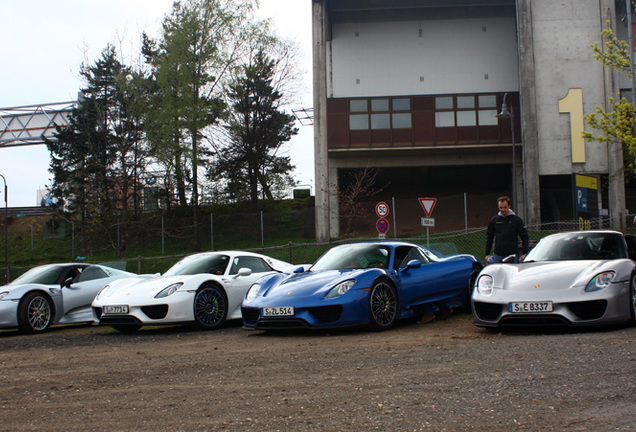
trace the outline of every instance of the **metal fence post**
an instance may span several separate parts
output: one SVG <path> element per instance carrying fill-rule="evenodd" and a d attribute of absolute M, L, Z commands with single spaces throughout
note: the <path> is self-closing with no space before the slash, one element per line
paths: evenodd
<path fill-rule="evenodd" d="M 392 197 L 393 219 L 394 234 L 394 238 L 397 238 L 397 234 L 396 217 L 396 212 L 395 199 L 396 198 Z"/>
<path fill-rule="evenodd" d="M 467 195 L 468 194 L 464 193 L 464 215 L 465 229 L 465 233 L 469 232 L 468 231 L 467 220 Z"/>

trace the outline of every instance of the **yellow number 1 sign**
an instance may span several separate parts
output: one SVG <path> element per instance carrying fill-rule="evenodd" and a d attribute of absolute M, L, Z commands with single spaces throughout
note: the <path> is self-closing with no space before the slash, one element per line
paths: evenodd
<path fill-rule="evenodd" d="M 584 123 L 583 102 L 582 89 L 579 88 L 569 89 L 568 95 L 564 98 L 559 100 L 559 113 L 570 113 L 571 140 L 572 158 L 572 163 L 585 163 L 586 159 L 585 148 L 585 143 L 582 134 L 584 130 Z"/>

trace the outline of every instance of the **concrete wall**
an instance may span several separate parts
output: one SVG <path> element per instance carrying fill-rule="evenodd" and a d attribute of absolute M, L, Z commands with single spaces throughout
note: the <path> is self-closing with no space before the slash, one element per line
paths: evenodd
<path fill-rule="evenodd" d="M 550 0 L 533 0 L 532 5 L 532 19 L 536 92 L 536 114 L 538 127 L 539 175 L 549 175 L 570 174 L 574 172 L 599 173 L 608 173 L 607 145 L 589 142 L 585 144 L 586 157 L 584 163 L 573 163 L 572 158 L 571 119 L 568 113 L 560 113 L 559 101 L 567 96 L 570 89 L 582 89 L 583 113 L 592 113 L 598 105 L 603 106 L 607 97 L 603 83 L 605 78 L 603 66 L 593 58 L 593 52 L 590 45 L 596 41 L 600 41 L 603 19 L 598 1 L 564 0 L 557 2 Z"/>

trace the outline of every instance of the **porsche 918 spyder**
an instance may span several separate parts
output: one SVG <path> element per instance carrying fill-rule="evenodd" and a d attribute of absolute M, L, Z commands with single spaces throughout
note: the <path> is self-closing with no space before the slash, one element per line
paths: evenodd
<path fill-rule="evenodd" d="M 271 275 L 260 279 L 251 287 L 243 302 L 242 313 L 245 329 L 256 329 L 315 328 L 319 329 L 364 326 L 374 330 L 383 330 L 392 327 L 397 320 L 420 317 L 426 310 L 436 304 L 456 308 L 469 305 L 470 287 L 482 267 L 481 261 L 470 255 L 455 255 L 441 258 L 426 248 L 406 242 L 387 241 L 340 245 L 331 249 L 320 258 L 306 271 L 302 268 L 293 273 Z"/>
<path fill-rule="evenodd" d="M 618 232 L 597 230 L 559 233 L 544 237 L 519 264 L 495 264 L 485 267 L 477 279 L 472 300 L 474 324 L 481 327 L 558 325 L 575 327 L 635 322 L 636 298 L 636 237 Z"/>

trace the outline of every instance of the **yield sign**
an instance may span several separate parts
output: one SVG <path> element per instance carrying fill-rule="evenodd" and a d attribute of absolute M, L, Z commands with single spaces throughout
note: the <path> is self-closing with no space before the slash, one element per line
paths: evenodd
<path fill-rule="evenodd" d="M 430 217 L 435 206 L 437 199 L 438 198 L 418 198 L 419 201 L 424 210 L 425 213 L 427 217 Z"/>

